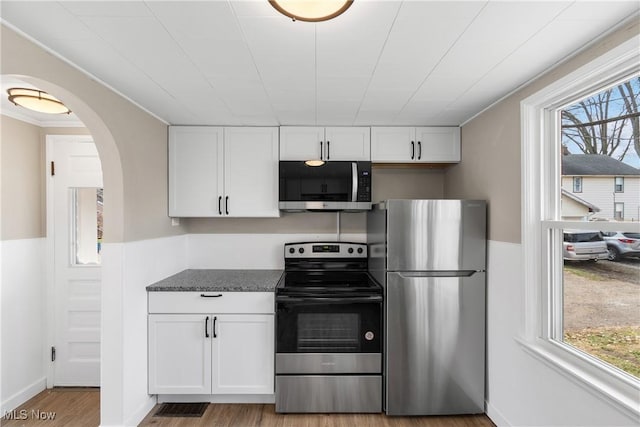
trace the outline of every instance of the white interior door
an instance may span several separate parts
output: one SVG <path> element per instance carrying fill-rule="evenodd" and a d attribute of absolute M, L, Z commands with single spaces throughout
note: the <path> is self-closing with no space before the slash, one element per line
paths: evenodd
<path fill-rule="evenodd" d="M 49 223 L 54 228 L 48 232 L 53 235 L 54 269 L 53 299 L 55 323 L 52 344 L 55 348 L 55 360 L 53 364 L 53 386 L 100 386 L 101 255 L 102 209 L 102 175 L 100 159 L 94 143 L 88 138 L 57 138 L 49 146 L 49 157 L 54 163 L 54 171 L 48 188 L 50 200 Z"/>

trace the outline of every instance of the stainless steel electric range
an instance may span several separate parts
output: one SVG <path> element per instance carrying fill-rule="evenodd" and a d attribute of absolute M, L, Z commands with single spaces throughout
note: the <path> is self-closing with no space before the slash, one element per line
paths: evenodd
<path fill-rule="evenodd" d="M 382 287 L 367 273 L 367 245 L 359 243 L 332 242 L 285 243 L 285 272 L 276 289 L 276 412 L 382 412 Z"/>

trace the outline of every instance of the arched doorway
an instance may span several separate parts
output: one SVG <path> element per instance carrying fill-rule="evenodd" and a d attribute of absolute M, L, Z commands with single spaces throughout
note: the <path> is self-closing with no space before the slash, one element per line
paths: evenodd
<path fill-rule="evenodd" d="M 123 177 L 121 161 L 116 141 L 105 122 L 88 103 L 73 93 L 73 89 L 64 88 L 44 78 L 22 74 L 10 74 L 61 99 L 79 118 L 85 125 L 91 135 L 98 150 L 104 176 L 104 192 L 103 257 L 102 261 L 103 279 L 101 311 L 101 330 L 102 346 L 109 350 L 101 355 L 101 414 L 108 414 L 107 418 L 116 419 L 122 416 L 121 392 L 122 386 L 122 343 L 122 324 L 121 307 L 117 305 L 122 285 L 122 257 L 117 253 L 110 253 L 112 247 L 123 241 L 123 204 Z M 39 356 L 45 365 L 49 357 L 48 346 L 43 346 L 44 352 Z M 43 293 L 39 306 L 47 306 L 46 297 Z M 25 262 L 45 262 L 45 260 L 31 260 Z M 45 321 L 43 326 L 49 329 L 49 322 Z M 45 252 L 46 256 L 53 255 Z"/>

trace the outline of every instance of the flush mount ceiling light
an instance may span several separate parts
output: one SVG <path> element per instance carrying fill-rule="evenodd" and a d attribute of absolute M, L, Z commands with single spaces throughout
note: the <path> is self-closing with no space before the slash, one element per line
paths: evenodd
<path fill-rule="evenodd" d="M 295 21 L 297 20 L 309 22 L 317 22 L 329 20 L 338 16 L 348 9 L 354 0 L 269 0 L 270 4 L 281 13 L 291 18 Z"/>
<path fill-rule="evenodd" d="M 7 90 L 9 102 L 37 112 L 52 114 L 68 114 L 72 112 L 59 100 L 45 92 L 36 89 L 24 88 L 11 88 Z"/>

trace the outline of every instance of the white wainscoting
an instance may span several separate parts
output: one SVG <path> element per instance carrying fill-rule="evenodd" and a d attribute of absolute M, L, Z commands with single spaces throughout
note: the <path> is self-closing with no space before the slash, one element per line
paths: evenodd
<path fill-rule="evenodd" d="M 147 299 L 146 286 L 179 272 L 187 268 L 187 235 L 123 243 L 105 244 L 103 248 L 103 303 L 102 324 L 103 336 L 101 414 L 101 426 L 137 425 L 151 409 L 156 401 L 155 397 L 149 396 L 147 390 Z"/>
<path fill-rule="evenodd" d="M 637 422 L 618 410 L 597 394 L 576 381 L 560 374 L 554 369 L 524 352 L 515 339 L 522 335 L 524 318 L 523 262 L 520 244 L 488 241 L 487 283 L 487 390 L 486 403 L 488 416 L 499 426 L 637 426 Z"/>
<path fill-rule="evenodd" d="M 336 233 L 329 234 L 192 234 L 188 236 L 188 262 L 189 268 L 198 269 L 280 269 L 284 268 L 284 243 L 293 242 L 320 241 L 324 240 L 331 241 L 336 241 Z M 366 234 L 340 234 L 340 241 L 366 242 Z"/>
<path fill-rule="evenodd" d="M 11 411 L 46 388 L 45 353 L 46 332 L 45 323 L 45 297 L 46 293 L 44 263 L 45 239 L 41 238 L 0 241 L 0 262 L 2 266 L 0 271 L 1 331 L 1 386 L 0 416 L 7 411 Z"/>

